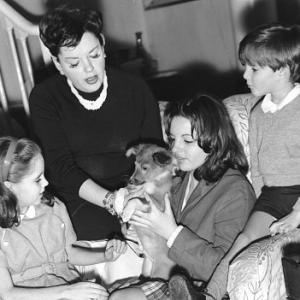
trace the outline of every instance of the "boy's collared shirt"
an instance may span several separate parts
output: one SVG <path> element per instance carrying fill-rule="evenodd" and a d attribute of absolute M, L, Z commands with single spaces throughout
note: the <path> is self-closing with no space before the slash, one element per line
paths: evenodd
<path fill-rule="evenodd" d="M 35 217 L 36 215 L 36 210 L 34 205 L 30 205 L 24 214 L 20 214 L 20 218 L 22 221 L 24 217 L 31 219 Z"/>
<path fill-rule="evenodd" d="M 264 113 L 271 112 L 269 113 L 274 113 L 277 111 L 278 111 L 291 102 L 300 94 L 300 84 L 296 83 L 295 86 L 286 96 L 279 104 L 275 104 L 271 99 L 271 94 L 267 94 L 264 98 L 261 105 L 262 110 Z"/>

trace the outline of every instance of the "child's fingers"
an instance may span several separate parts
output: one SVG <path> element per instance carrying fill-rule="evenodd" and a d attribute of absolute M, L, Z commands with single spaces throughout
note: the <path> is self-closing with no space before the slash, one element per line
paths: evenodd
<path fill-rule="evenodd" d="M 298 210 L 293 209 L 291 213 L 274 223 L 272 225 L 270 228 L 270 231 L 272 235 L 276 234 L 277 233 L 286 233 L 298 227 L 298 226 L 300 222 L 300 211 Z M 299 200 L 298 198 L 297 203 Z"/>
<path fill-rule="evenodd" d="M 148 228 L 149 228 L 149 226 L 142 224 L 133 220 L 132 219 L 129 223 L 132 225 L 139 227 Z"/>
<path fill-rule="evenodd" d="M 144 218 L 136 214 L 134 215 L 133 215 L 130 221 L 129 222 L 129 223 L 134 225 L 137 226 L 141 227 L 148 228 L 150 227 L 151 223 Z"/>
<path fill-rule="evenodd" d="M 114 248 L 112 247 L 108 247 L 110 248 L 106 248 L 105 253 L 105 257 L 109 259 L 113 256 Z"/>
<path fill-rule="evenodd" d="M 107 250 L 109 254 L 114 251 L 114 252 L 122 254 L 123 253 L 126 251 L 127 246 L 125 242 L 118 239 L 113 239 L 109 241 L 108 241 L 106 249 Z"/>
<path fill-rule="evenodd" d="M 107 250 L 114 247 L 114 242 L 113 241 L 115 240 L 111 239 L 113 240 L 108 240 L 108 241 L 106 245 L 106 250 Z"/>
<path fill-rule="evenodd" d="M 281 233 L 286 233 L 292 230 L 293 228 L 293 226 L 291 224 L 282 222 L 277 222 L 273 224 L 272 224 L 270 228 L 270 232 L 272 236 L 273 236 L 278 233 L 283 234 Z"/>
<path fill-rule="evenodd" d="M 114 257 L 113 256 L 114 252 L 116 251 L 115 248 L 116 250 L 116 245 L 115 241 L 117 240 L 113 239 L 111 240 L 109 240 L 106 247 L 105 254 L 108 258 Z"/>
<path fill-rule="evenodd" d="M 273 236 L 279 233 L 283 233 L 284 227 L 284 223 L 280 222 L 277 222 L 273 223 L 270 227 L 270 234 Z"/>
<path fill-rule="evenodd" d="M 131 219 L 135 218 L 136 217 L 142 218 L 146 220 L 149 214 L 147 213 L 145 213 L 139 210 L 136 210 L 132 216 L 131 215 Z"/>
<path fill-rule="evenodd" d="M 123 241 L 119 240 L 115 240 L 115 249 L 114 247 L 115 252 L 119 253 L 121 254 L 122 252 L 123 254 L 126 248 L 126 243 Z"/>
<path fill-rule="evenodd" d="M 121 246 L 120 253 L 125 253 L 127 249 L 127 245 L 126 242 L 122 241 Z"/>

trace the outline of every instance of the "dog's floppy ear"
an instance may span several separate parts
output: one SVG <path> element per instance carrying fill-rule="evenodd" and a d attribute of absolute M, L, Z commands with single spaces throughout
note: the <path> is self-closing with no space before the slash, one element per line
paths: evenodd
<path fill-rule="evenodd" d="M 158 151 L 160 152 L 155 152 L 152 156 L 153 160 L 156 164 L 160 166 L 164 166 L 170 164 L 172 160 L 172 157 L 167 153 L 163 151 Z"/>
<path fill-rule="evenodd" d="M 134 155 L 135 157 L 137 153 L 137 149 L 136 148 L 138 147 L 132 147 L 127 150 L 125 155 L 127 156 L 125 157 L 129 157 Z"/>
<path fill-rule="evenodd" d="M 144 146 L 143 144 L 139 144 L 139 145 L 134 146 L 130 148 L 127 150 L 125 155 L 127 156 L 125 157 L 129 157 L 133 155 L 136 156 L 140 151 L 143 147 Z"/>

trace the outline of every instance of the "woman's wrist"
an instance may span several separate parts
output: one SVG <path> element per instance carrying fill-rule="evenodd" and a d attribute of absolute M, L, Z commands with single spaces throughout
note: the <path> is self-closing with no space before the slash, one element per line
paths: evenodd
<path fill-rule="evenodd" d="M 125 199 L 125 195 L 129 193 L 128 192 L 125 188 L 122 188 L 118 190 L 113 192 L 108 191 L 105 195 L 104 198 L 101 203 L 102 204 L 101 206 L 108 210 L 112 215 L 120 215 L 123 211 Z"/>
<path fill-rule="evenodd" d="M 108 191 L 105 195 L 103 200 L 102 201 L 103 208 L 104 208 L 110 213 L 113 215 L 115 215 L 117 214 L 114 207 L 115 197 L 115 193 L 113 192 Z"/>

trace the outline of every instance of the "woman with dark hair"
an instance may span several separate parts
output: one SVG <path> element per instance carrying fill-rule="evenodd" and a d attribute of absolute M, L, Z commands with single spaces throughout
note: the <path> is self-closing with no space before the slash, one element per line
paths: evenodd
<path fill-rule="evenodd" d="M 161 125 L 158 107 L 149 89 L 142 80 L 114 69 L 105 67 L 105 40 L 102 34 L 102 20 L 99 11 L 66 7 L 60 7 L 46 14 L 40 22 L 40 35 L 41 39 L 50 52 L 55 66 L 60 73 L 46 80 L 34 88 L 30 96 L 30 106 L 34 130 L 45 156 L 47 176 L 57 195 L 65 202 L 73 223 L 78 239 L 98 240 L 116 234 L 120 234 L 119 221 L 108 212 L 112 207 L 115 196 L 114 190 L 124 186 L 129 178 L 134 167 L 133 159 L 124 156 L 128 145 L 141 139 L 162 140 Z"/>
<path fill-rule="evenodd" d="M 198 96 L 190 100 L 179 103 L 172 103 L 166 110 L 165 126 L 171 149 L 177 160 L 179 170 L 183 172 L 182 180 L 175 187 L 170 201 L 166 199 L 166 212 L 161 212 L 153 205 L 150 213 L 136 212 L 131 220 L 133 225 L 146 227 L 164 237 L 169 248 L 168 255 L 174 262 L 187 271 L 192 279 L 204 281 L 208 281 L 217 265 L 233 243 L 236 237 L 242 230 L 255 201 L 255 194 L 245 175 L 248 169 L 247 161 L 241 145 L 238 140 L 225 107 L 222 102 L 217 101 L 207 96 Z M 170 284 L 169 290 L 167 283 L 162 281 L 147 281 L 134 287 L 117 291 L 113 293 L 110 299 L 169 299 L 169 294 L 176 293 L 177 286 Z M 173 299 L 186 299 L 179 297 Z"/>

